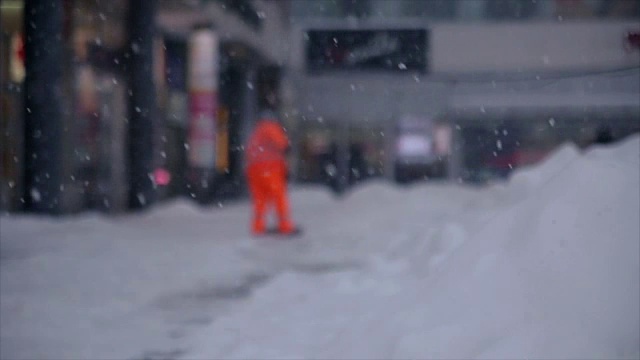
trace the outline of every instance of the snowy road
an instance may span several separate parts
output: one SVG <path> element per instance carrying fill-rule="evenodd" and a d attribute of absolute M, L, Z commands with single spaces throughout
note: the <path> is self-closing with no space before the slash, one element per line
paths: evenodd
<path fill-rule="evenodd" d="M 184 202 L 168 204 L 143 215 L 110 218 L 92 214 L 64 219 L 2 216 L 0 234 L 0 355 L 1 359 L 284 358 L 399 358 L 602 357 L 634 358 L 640 355 L 639 284 L 640 202 L 638 173 L 640 140 L 637 136 L 615 148 L 582 153 L 566 146 L 539 167 L 519 172 L 509 184 L 477 189 L 445 184 L 396 189 L 384 183 L 369 183 L 340 201 L 321 189 L 298 188 L 291 194 L 295 218 L 306 227 L 303 239 L 277 242 L 248 237 L 249 206 L 243 203 L 205 210 Z"/>

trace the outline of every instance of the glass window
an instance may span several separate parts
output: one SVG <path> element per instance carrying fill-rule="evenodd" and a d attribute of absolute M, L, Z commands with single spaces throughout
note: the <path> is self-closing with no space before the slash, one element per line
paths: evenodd
<path fill-rule="evenodd" d="M 390 18 L 396 18 L 402 16 L 402 9 L 403 1 L 374 0 L 371 0 L 371 17 Z"/>
<path fill-rule="evenodd" d="M 487 0 L 485 4 L 485 16 L 487 19 L 504 20 L 525 19 L 533 17 L 536 13 L 538 2 L 534 0 L 533 1 L 511 0 Z"/>
<path fill-rule="evenodd" d="M 590 1 L 578 0 L 555 0 L 556 11 L 556 15 L 560 18 L 566 19 L 585 18 L 589 18 L 594 17 L 597 13 L 597 6 L 594 2 Z"/>
<path fill-rule="evenodd" d="M 428 1 L 420 0 L 404 0 L 402 3 L 403 11 L 403 15 L 408 16 L 426 17 L 432 19 L 452 19 L 456 14 L 457 1 L 451 0 L 432 0 Z"/>
<path fill-rule="evenodd" d="M 461 1 L 457 1 L 457 18 L 460 20 L 481 20 L 483 17 L 483 12 L 485 5 L 485 0 L 479 0 L 473 1 L 463 0 Z"/>
<path fill-rule="evenodd" d="M 368 0 L 342 0 L 342 8 L 343 14 L 347 16 L 364 17 L 370 15 L 371 11 L 371 2 Z"/>
<path fill-rule="evenodd" d="M 640 18 L 640 0 L 601 0 L 597 2 L 597 8 L 596 10 L 599 15 L 606 18 Z"/>
<path fill-rule="evenodd" d="M 533 19 L 574 19 L 597 18 L 640 18 L 640 0 L 292 0 L 291 5 L 293 17 L 344 17 L 348 16 L 388 18 L 421 18 L 437 20 L 468 21 L 513 21 Z"/>
<path fill-rule="evenodd" d="M 620 19 L 627 18 L 640 18 L 640 0 L 553 0 L 554 10 L 554 16 L 559 18 L 568 19 L 601 18 L 616 18 Z M 544 2 L 550 2 L 547 0 Z"/>
<path fill-rule="evenodd" d="M 293 17 L 338 17 L 342 15 L 342 9 L 338 0 L 315 0 L 311 1 L 305 0 L 295 0 L 291 2 L 291 12 Z"/>

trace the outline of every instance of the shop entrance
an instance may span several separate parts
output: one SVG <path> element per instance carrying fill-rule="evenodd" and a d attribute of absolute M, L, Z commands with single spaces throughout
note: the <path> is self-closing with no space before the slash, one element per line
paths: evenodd
<path fill-rule="evenodd" d="M 24 61 L 24 41 L 22 31 L 22 3 L 16 2 L 21 6 L 9 7 L 4 7 L 0 9 L 2 28 L 0 35 L 0 167 L 0 210 L 15 211 L 22 209 L 23 179 L 24 128 L 23 119 L 23 83 L 25 74 Z"/>

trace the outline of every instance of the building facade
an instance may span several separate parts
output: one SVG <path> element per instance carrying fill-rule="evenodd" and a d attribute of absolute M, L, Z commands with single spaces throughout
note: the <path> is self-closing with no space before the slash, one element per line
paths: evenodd
<path fill-rule="evenodd" d="M 371 161 L 381 167 L 380 171 L 392 176 L 395 146 L 396 123 L 407 115 L 446 124 L 451 128 L 446 173 L 449 178 L 476 181 L 507 174 L 515 167 L 535 161 L 562 142 L 573 141 L 581 145 L 588 145 L 603 131 L 618 137 L 640 130 L 640 52 L 636 37 L 640 29 L 640 1 L 543 0 L 533 1 L 489 0 L 396 1 L 350 0 L 346 1 L 292 1 L 292 30 L 291 73 L 297 87 L 295 103 L 304 133 L 300 146 L 307 159 L 300 162 L 302 177 L 316 178 L 323 170 L 312 166 L 319 154 L 326 153 L 326 143 L 342 143 L 343 155 L 356 137 L 366 137 L 372 151 Z M 402 32 L 423 32 L 425 40 L 415 40 L 416 49 L 405 47 Z M 324 43 L 318 45 L 318 36 L 324 36 Z M 324 65 L 319 72 L 318 62 Z"/>
<path fill-rule="evenodd" d="M 205 203 L 230 196 L 243 196 L 246 192 L 243 171 L 243 145 L 259 113 L 264 110 L 278 111 L 283 105 L 281 94 L 282 78 L 286 68 L 286 47 L 289 37 L 288 8 L 286 2 L 270 1 L 219 1 L 183 2 L 168 1 L 158 14 L 158 24 L 166 44 L 168 77 L 165 113 L 167 117 L 167 168 L 171 174 L 186 174 L 184 179 L 176 178 L 176 187 L 184 187 L 187 195 Z M 197 111 L 209 111 L 214 118 L 214 128 L 193 125 L 200 117 Z M 194 103 L 194 96 L 202 98 L 198 105 Z M 215 53 L 201 50 L 216 47 Z M 199 84 L 204 79 L 208 79 L 208 84 Z"/>
<path fill-rule="evenodd" d="M 167 197 L 185 195 L 205 204 L 243 194 L 241 145 L 258 112 L 264 108 L 279 108 L 282 70 L 286 57 L 281 48 L 288 38 L 287 7 L 273 1 L 171 1 L 27 0 L 2 1 L 2 126 L 0 187 L 2 210 L 64 214 L 90 209 L 107 212 L 117 212 L 146 207 Z"/>

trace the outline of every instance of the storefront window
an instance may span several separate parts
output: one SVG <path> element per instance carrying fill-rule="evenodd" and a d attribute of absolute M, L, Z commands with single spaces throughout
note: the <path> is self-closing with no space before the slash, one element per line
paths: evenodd
<path fill-rule="evenodd" d="M 71 44 L 73 55 L 73 64 L 72 68 L 74 109 L 73 126 L 75 137 L 73 141 L 74 166 L 74 186 L 78 187 L 84 195 L 83 206 L 95 208 L 116 207 L 113 198 L 113 179 L 122 179 L 124 172 L 125 127 L 123 122 L 127 113 L 126 88 L 126 79 L 123 66 L 125 62 L 127 38 L 126 20 L 127 16 L 126 1 L 89 1 L 75 0 L 72 7 Z M 119 169 L 113 168 L 117 162 Z"/>
<path fill-rule="evenodd" d="M 0 72 L 0 84 L 2 88 L 0 92 L 0 209 L 12 210 L 21 208 L 22 179 L 23 137 L 22 138 L 23 129 L 22 114 L 23 110 L 22 93 L 22 86 L 25 76 L 25 63 L 24 42 L 22 28 L 23 1 L 0 1 L 0 22 L 2 26 L 0 48 L 1 67 Z"/>

